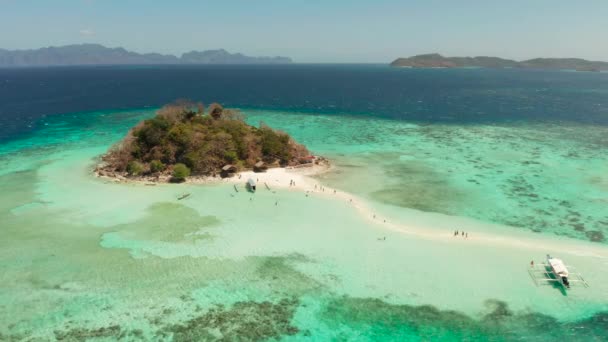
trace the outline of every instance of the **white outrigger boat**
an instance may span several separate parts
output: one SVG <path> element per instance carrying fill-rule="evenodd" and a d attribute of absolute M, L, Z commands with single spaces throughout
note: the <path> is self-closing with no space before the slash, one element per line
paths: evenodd
<path fill-rule="evenodd" d="M 249 178 L 246 184 L 247 188 L 250 192 L 256 192 L 256 181 L 251 178 Z"/>
<path fill-rule="evenodd" d="M 568 278 L 569 274 L 568 270 L 561 259 L 555 258 L 547 254 L 547 262 L 551 268 L 551 269 L 558 280 L 561 280 L 562 285 L 566 287 L 566 288 L 570 288 L 570 284 Z"/>
<path fill-rule="evenodd" d="M 570 289 L 571 283 L 579 283 L 588 288 L 589 286 L 580 273 L 574 272 L 574 268 L 569 266 L 567 267 L 561 259 L 547 255 L 546 263 L 533 263 L 529 273 L 537 286 L 543 283 L 541 282 L 553 283 L 557 282 L 559 284 L 565 289 Z"/>

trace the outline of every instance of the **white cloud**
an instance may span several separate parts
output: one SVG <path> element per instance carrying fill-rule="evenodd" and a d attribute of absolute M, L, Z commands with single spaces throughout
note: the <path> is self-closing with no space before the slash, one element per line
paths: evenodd
<path fill-rule="evenodd" d="M 93 30 L 89 29 L 82 29 L 78 32 L 83 36 L 91 36 L 95 35 L 95 32 Z"/>

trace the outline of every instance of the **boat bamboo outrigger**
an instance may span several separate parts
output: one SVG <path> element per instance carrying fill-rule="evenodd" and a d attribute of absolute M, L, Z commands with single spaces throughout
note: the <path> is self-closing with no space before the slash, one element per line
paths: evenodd
<path fill-rule="evenodd" d="M 529 273 L 537 286 L 538 286 L 546 282 L 546 284 L 553 283 L 557 283 L 565 289 L 570 289 L 571 283 L 579 283 L 588 288 L 589 286 L 580 273 L 575 272 L 574 268 L 570 266 L 566 267 L 565 263 L 560 259 L 547 255 L 546 263 L 533 263 Z"/>

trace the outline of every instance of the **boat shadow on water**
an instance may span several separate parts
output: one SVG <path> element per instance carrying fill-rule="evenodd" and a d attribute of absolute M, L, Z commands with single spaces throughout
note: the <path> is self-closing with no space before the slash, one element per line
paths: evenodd
<path fill-rule="evenodd" d="M 557 281 L 552 281 L 547 284 L 548 285 L 557 290 L 565 297 L 569 296 L 568 295 L 566 288 L 561 282 L 561 280 L 558 280 L 553 274 L 550 266 L 544 266 L 545 270 L 547 273 L 549 278 Z"/>

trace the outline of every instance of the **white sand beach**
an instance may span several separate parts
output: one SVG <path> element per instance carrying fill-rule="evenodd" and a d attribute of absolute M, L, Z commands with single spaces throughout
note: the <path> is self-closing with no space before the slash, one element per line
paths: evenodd
<path fill-rule="evenodd" d="M 187 182 L 193 184 L 230 183 L 246 189 L 245 184 L 249 178 L 255 180 L 259 191 L 279 189 L 301 192 L 310 198 L 322 197 L 347 203 L 356 210 L 361 219 L 385 229 L 426 239 L 448 241 L 466 240 L 467 244 L 478 244 L 486 246 L 501 246 L 543 251 L 560 251 L 567 254 L 591 256 L 608 260 L 608 251 L 603 246 L 599 246 L 569 239 L 549 239 L 545 236 L 540 237 L 536 234 L 501 230 L 490 232 L 486 229 L 477 229 L 480 223 L 471 221 L 469 225 L 454 225 L 454 227 L 445 227 L 445 223 L 438 226 L 433 227 L 412 223 L 403 223 L 388 214 L 381 214 L 382 211 L 375 210 L 369 202 L 359 196 L 337 189 L 329 188 L 313 177 L 331 171 L 331 167 L 315 165 L 310 167 L 294 168 L 273 168 L 261 173 L 250 171 L 239 172 L 235 176 L 228 178 L 206 178 L 194 177 Z M 454 237 L 454 230 L 466 231 L 467 237 L 460 236 Z"/>

